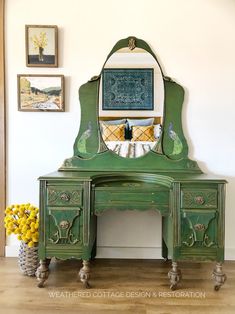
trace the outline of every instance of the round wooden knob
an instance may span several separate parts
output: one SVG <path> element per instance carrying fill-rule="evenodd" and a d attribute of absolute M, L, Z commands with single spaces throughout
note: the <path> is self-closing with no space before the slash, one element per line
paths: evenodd
<path fill-rule="evenodd" d="M 69 225 L 70 225 L 69 222 L 70 221 L 63 220 L 65 221 L 61 221 L 59 225 L 61 229 L 68 229 Z"/>
<path fill-rule="evenodd" d="M 196 196 L 194 200 L 195 200 L 195 203 L 201 205 L 205 203 L 205 201 L 203 197 L 204 196 Z"/>
<path fill-rule="evenodd" d="M 65 201 L 69 201 L 70 199 L 70 198 L 69 194 L 65 193 L 62 193 L 60 196 L 61 200 Z"/>

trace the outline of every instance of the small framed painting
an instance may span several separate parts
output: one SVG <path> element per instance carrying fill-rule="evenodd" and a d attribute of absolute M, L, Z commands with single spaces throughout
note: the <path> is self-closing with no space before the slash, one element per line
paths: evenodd
<path fill-rule="evenodd" d="M 64 75 L 38 75 L 20 74 L 17 76 L 18 86 L 18 111 L 57 111 L 61 112 L 65 111 L 64 98 Z"/>
<path fill-rule="evenodd" d="M 154 106 L 153 101 L 154 97 L 153 93 L 154 71 L 152 68 L 105 68 L 102 73 L 102 110 L 153 110 Z"/>
<path fill-rule="evenodd" d="M 56 25 L 26 25 L 25 28 L 26 57 L 26 65 L 29 67 L 58 67 L 58 29 Z"/>

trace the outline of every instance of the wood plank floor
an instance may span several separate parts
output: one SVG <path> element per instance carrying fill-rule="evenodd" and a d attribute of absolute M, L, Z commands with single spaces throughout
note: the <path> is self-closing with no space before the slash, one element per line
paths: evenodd
<path fill-rule="evenodd" d="M 164 262 L 160 260 L 114 260 L 99 259 L 92 261 L 92 276 L 90 281 L 92 289 L 83 289 L 82 284 L 77 279 L 77 272 L 81 266 L 81 262 L 76 260 L 60 261 L 52 261 L 50 267 L 50 276 L 44 288 L 40 289 L 36 286 L 36 278 L 24 276 L 18 271 L 17 258 L 0 258 L 0 313 L 7 314 L 24 314 L 41 313 L 45 314 L 94 313 L 102 314 L 119 313 L 151 314 L 156 313 L 169 314 L 188 313 L 214 313 L 221 313 L 226 314 L 235 313 L 235 262 L 225 262 L 224 270 L 228 278 L 224 286 L 217 293 L 213 289 L 213 283 L 211 279 L 211 273 L 215 263 L 180 263 L 183 278 L 180 288 L 174 292 L 170 291 L 167 273 L 170 268 L 170 262 Z"/>

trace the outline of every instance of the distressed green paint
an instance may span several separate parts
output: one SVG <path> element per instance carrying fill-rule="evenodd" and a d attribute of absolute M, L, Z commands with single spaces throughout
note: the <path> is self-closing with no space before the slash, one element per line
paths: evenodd
<path fill-rule="evenodd" d="M 119 170 L 124 171 L 151 171 L 155 172 L 162 171 L 197 172 L 201 172 L 196 162 L 188 159 L 188 146 L 182 130 L 181 117 L 182 106 L 184 99 L 184 91 L 182 87 L 163 75 L 165 96 L 164 99 L 164 119 L 161 139 L 156 148 L 156 151 L 151 151 L 145 155 L 138 158 L 127 159 L 119 156 L 106 148 L 99 130 L 98 112 L 100 75 L 95 77 L 79 88 L 79 96 L 81 107 L 81 112 L 82 118 L 79 133 L 75 141 L 74 148 L 74 156 L 65 160 L 60 170 L 67 171 L 104 171 L 108 170 L 117 171 Z M 106 60 L 117 50 L 128 46 L 129 37 L 119 41 L 114 47 L 108 56 Z M 136 46 L 144 49 L 150 53 L 158 63 L 155 55 L 147 43 L 140 39 L 136 39 Z M 170 138 L 168 131 L 170 123 L 173 125 L 175 135 L 174 139 Z"/>
<path fill-rule="evenodd" d="M 170 80 L 164 80 L 165 95 L 164 116 L 162 135 L 162 145 L 163 153 L 171 159 L 178 160 L 183 158 L 187 158 L 188 154 L 188 145 L 183 132 L 181 119 L 183 100 L 184 102 L 184 91 L 183 87 L 176 83 Z M 174 141 L 169 135 L 169 129 L 172 124 L 173 130 L 176 135 Z"/>
<path fill-rule="evenodd" d="M 94 157 L 98 153 L 99 149 L 99 137 L 100 133 L 97 121 L 97 111 L 98 101 L 97 97 L 99 85 L 99 81 L 92 81 L 87 84 L 82 85 L 79 90 L 79 97 L 81 105 L 81 115 L 83 118 L 81 119 L 80 128 L 79 132 L 74 144 L 74 155 L 78 156 L 81 158 L 88 159 Z"/>
<path fill-rule="evenodd" d="M 96 217 L 107 210 L 114 209 L 121 211 L 128 210 L 156 210 L 162 215 L 162 253 L 165 258 L 169 256 L 175 261 L 211 261 L 224 262 L 224 242 L 225 180 L 208 176 L 202 173 L 195 161 L 188 159 L 188 146 L 183 133 L 181 118 L 182 107 L 184 99 L 184 91 L 182 87 L 164 76 L 165 95 L 164 104 L 164 119 L 161 139 L 155 150 L 141 157 L 133 159 L 120 157 L 111 151 L 107 150 L 100 133 L 98 119 L 98 94 L 100 79 L 99 75 L 80 87 L 79 94 L 82 117 L 79 132 L 74 144 L 74 155 L 65 161 L 62 167 L 54 173 L 40 177 L 40 226 L 39 257 L 43 259 L 55 256 L 61 259 L 78 258 L 87 260 L 95 257 L 97 232 L 96 223 Z M 116 50 L 127 46 L 129 37 L 118 42 L 114 47 L 108 57 Z M 156 58 L 149 46 L 142 40 L 136 39 L 137 47 L 144 48 Z M 68 229 L 64 228 L 67 220 L 69 224 Z"/>

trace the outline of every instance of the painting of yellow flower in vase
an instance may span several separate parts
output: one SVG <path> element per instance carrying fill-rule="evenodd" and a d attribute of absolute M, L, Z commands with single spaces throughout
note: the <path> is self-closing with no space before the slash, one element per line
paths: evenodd
<path fill-rule="evenodd" d="M 26 65 L 29 67 L 57 67 L 58 65 L 57 47 L 58 43 L 58 30 L 57 26 L 53 25 L 26 25 L 25 29 L 26 39 Z"/>

